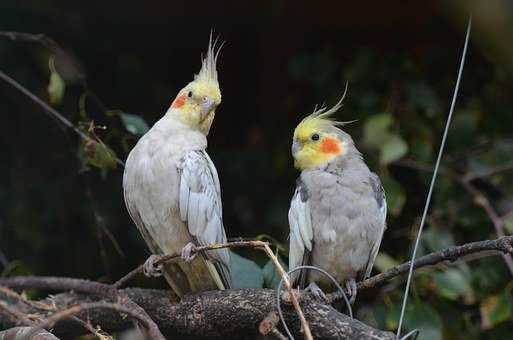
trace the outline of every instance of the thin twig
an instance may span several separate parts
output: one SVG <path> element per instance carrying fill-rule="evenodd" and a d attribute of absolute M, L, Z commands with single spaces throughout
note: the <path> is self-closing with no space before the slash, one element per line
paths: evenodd
<path fill-rule="evenodd" d="M 4 268 L 8 266 L 9 262 L 6 256 L 2 250 L 0 248 L 0 263 Z"/>
<path fill-rule="evenodd" d="M 145 324 L 153 325 L 148 331 L 149 336 L 153 339 L 164 339 L 164 338 L 155 322 L 149 317 L 145 310 L 136 304 L 125 294 L 119 291 L 113 286 L 92 281 L 80 279 L 51 277 L 39 277 L 25 276 L 27 277 L 4 278 L 0 278 L 0 285 L 17 288 L 26 289 L 31 288 L 53 290 L 72 290 L 78 292 L 87 293 L 109 298 L 122 304 L 131 309 L 133 313 L 137 313 L 139 317 L 145 319 Z"/>
<path fill-rule="evenodd" d="M 445 262 L 453 262 L 467 255 L 490 251 L 495 251 L 507 254 L 513 254 L 513 236 L 504 236 L 493 240 L 486 240 L 469 243 L 458 246 L 454 246 L 420 257 L 414 261 L 413 268 L 417 269 L 422 267 L 436 265 Z M 394 267 L 383 273 L 378 274 L 363 281 L 357 283 L 358 290 L 372 288 L 380 285 L 395 277 L 408 272 L 411 262 L 409 261 Z M 340 293 L 334 293 L 329 296 L 330 300 L 336 300 L 342 297 Z"/>
<path fill-rule="evenodd" d="M 213 244 L 205 246 L 197 247 L 192 250 L 193 253 L 199 253 L 204 251 L 227 248 L 239 248 L 246 247 L 264 250 L 268 256 L 273 262 L 284 281 L 287 289 L 290 293 L 293 305 L 301 322 L 305 336 L 308 340 L 313 339 L 310 328 L 307 322 L 303 312 L 296 297 L 292 292 L 292 287 L 288 275 L 279 262 L 279 261 L 272 251 L 267 242 L 254 240 L 250 241 L 240 241 L 228 243 L 217 244 Z M 119 288 L 135 276 L 143 272 L 143 265 L 140 265 L 116 282 L 114 283 L 114 287 Z M 155 261 L 156 266 L 170 261 L 180 257 L 180 254 L 171 254 L 162 256 Z"/>
<path fill-rule="evenodd" d="M 77 127 L 63 115 L 53 108 L 30 91 L 15 80 L 4 73 L 5 72 L 0 71 L 0 78 L 13 87 L 22 93 L 34 102 L 43 108 L 46 114 L 50 116 L 53 119 L 55 119 L 73 131 L 82 139 L 86 141 L 95 141 Z M 116 163 L 124 167 L 124 162 L 115 156 Z"/>
<path fill-rule="evenodd" d="M 505 235 L 504 229 L 505 225 L 504 221 L 499 215 L 493 207 L 488 198 L 475 187 L 471 182 L 464 179 L 465 180 L 460 181 L 463 187 L 473 196 L 475 204 L 476 204 L 482 208 L 492 222 L 494 226 L 497 236 L 501 237 Z M 513 258 L 511 254 L 503 254 L 504 260 L 511 274 L 513 275 Z"/>
<path fill-rule="evenodd" d="M 307 340 L 312 340 L 313 338 L 309 325 L 300 306 L 297 298 L 292 289 L 292 285 L 289 277 L 287 273 L 283 268 L 279 262 L 278 258 L 274 254 L 267 243 L 263 242 L 265 251 L 270 258 L 273 262 L 278 270 L 285 284 L 291 298 L 293 305 L 297 312 L 301 322 L 303 332 Z"/>
<path fill-rule="evenodd" d="M 9 315 L 20 324 L 28 326 L 33 326 L 37 323 L 29 319 L 27 315 L 15 309 L 8 306 L 7 306 L 5 302 L 0 301 L 0 311 L 5 311 L 5 313 Z"/>
<path fill-rule="evenodd" d="M 76 315 L 76 314 L 93 309 L 107 309 L 116 311 L 120 313 L 126 314 L 139 321 L 151 332 L 154 326 L 148 323 L 148 319 L 141 317 L 141 315 L 132 309 L 117 303 L 99 302 L 93 302 L 91 303 L 86 303 L 73 306 L 64 310 L 59 311 L 55 313 L 51 316 L 36 325 L 34 331 L 41 329 L 51 328 L 58 322 Z"/>
<path fill-rule="evenodd" d="M 6 287 L 0 286 L 0 293 L 10 298 L 18 301 L 24 304 L 34 308 L 41 309 L 39 310 L 51 311 L 55 310 L 53 307 L 37 301 L 32 301 L 28 299 L 24 296 Z"/>
<path fill-rule="evenodd" d="M 39 310 L 49 311 L 53 311 L 53 312 L 57 311 L 55 304 L 52 306 L 39 301 L 33 301 L 28 299 L 24 296 L 6 287 L 0 286 L 0 292 L 10 298 L 18 301 L 26 305 Z M 88 323 L 77 317 L 74 316 L 70 318 L 78 323 L 94 335 L 97 335 L 99 331 L 93 327 Z"/>
<path fill-rule="evenodd" d="M 21 41 L 26 42 L 39 43 L 48 48 L 54 52 L 61 47 L 52 39 L 43 34 L 34 34 L 22 32 L 16 32 L 0 31 L 0 37 L 4 37 L 9 39 L 13 41 Z"/>

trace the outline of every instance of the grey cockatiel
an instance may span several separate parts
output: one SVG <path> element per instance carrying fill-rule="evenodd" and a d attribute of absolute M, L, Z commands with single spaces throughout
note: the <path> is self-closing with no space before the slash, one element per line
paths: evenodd
<path fill-rule="evenodd" d="M 295 165 L 301 172 L 289 210 L 290 240 L 289 270 L 302 265 L 312 265 L 325 270 L 334 276 L 340 283 L 345 282 L 353 303 L 356 296 L 356 280 L 360 280 L 369 276 L 379 249 L 385 228 L 386 212 L 385 196 L 378 176 L 369 170 L 349 135 L 336 126 L 344 125 L 328 118 L 341 107 L 342 100 L 329 110 L 319 109 L 304 119 L 295 129 L 292 149 Z M 303 272 L 293 277 L 302 285 L 309 282 L 311 290 L 321 293 L 314 282 L 326 279 L 315 272 Z"/>
<path fill-rule="evenodd" d="M 170 254 L 182 252 L 182 256 L 186 261 L 178 261 L 164 265 L 162 272 L 174 291 L 179 296 L 189 293 L 209 290 L 230 288 L 229 254 L 226 249 L 212 251 L 191 257 L 191 250 L 195 244 L 199 246 L 226 242 L 226 236 L 222 221 L 222 208 L 218 175 L 215 167 L 205 150 L 207 146 L 207 135 L 214 117 L 216 108 L 222 102 L 218 81 L 216 67 L 217 54 L 211 41 L 200 71 L 190 83 L 180 91 L 166 113 L 138 142 L 128 156 L 124 173 L 123 183 L 125 202 L 129 213 L 151 251 L 155 254 Z M 146 267 L 151 273 L 153 264 L 151 258 Z"/>

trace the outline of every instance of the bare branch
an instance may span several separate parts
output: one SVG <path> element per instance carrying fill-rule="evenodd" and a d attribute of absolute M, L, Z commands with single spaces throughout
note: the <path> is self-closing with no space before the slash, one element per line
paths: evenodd
<path fill-rule="evenodd" d="M 38 330 L 34 333 L 34 327 L 14 327 L 16 328 L 11 328 L 0 332 L 0 339 L 26 339 L 49 340 L 60 340 L 51 333 L 45 330 Z M 28 336 L 31 335 L 31 337 Z"/>
<path fill-rule="evenodd" d="M 292 286 L 289 278 L 287 274 L 272 251 L 267 242 L 253 240 L 251 241 L 241 241 L 219 244 L 213 244 L 194 248 L 192 253 L 198 253 L 209 250 L 228 248 L 239 248 L 246 247 L 264 250 L 268 256 L 273 262 L 284 281 L 287 289 L 289 291 L 293 305 L 296 310 L 299 317 L 307 340 L 312 340 L 313 338 L 307 321 L 296 296 L 292 291 Z M 143 265 L 141 265 L 130 272 L 114 284 L 114 287 L 119 288 L 121 287 L 132 278 L 143 271 Z M 181 254 L 170 254 L 168 255 L 164 255 L 155 261 L 155 266 L 179 258 Z"/>
<path fill-rule="evenodd" d="M 135 319 L 139 320 L 145 327 L 151 331 L 153 326 L 151 323 L 149 323 L 147 318 L 142 317 L 140 313 L 134 311 L 130 308 L 128 308 L 120 304 L 104 302 L 95 302 L 93 303 L 87 303 L 79 304 L 57 312 L 48 318 L 39 323 L 34 327 L 34 331 L 36 331 L 47 328 L 53 328 L 56 323 L 65 319 L 73 317 L 77 314 L 82 313 L 89 310 L 96 309 L 104 309 L 113 310 L 119 313 L 128 315 Z"/>
<path fill-rule="evenodd" d="M 75 132 L 80 138 L 86 141 L 92 141 L 96 142 L 76 126 L 63 115 L 38 97 L 26 88 L 20 84 L 15 80 L 4 73 L 5 72 L 0 71 L 0 79 L 1 79 L 22 93 L 34 102 L 44 109 L 45 113 L 51 117 L 64 125 L 68 128 Z M 116 163 L 124 167 L 124 162 L 115 156 Z"/>
<path fill-rule="evenodd" d="M 469 181 L 464 179 L 460 181 L 462 185 L 473 197 L 475 204 L 481 207 L 485 212 L 489 218 L 492 222 L 494 226 L 497 236 L 501 237 L 505 235 L 504 230 L 505 224 L 503 218 L 501 218 L 492 205 L 486 196 L 482 193 Z M 505 253 L 503 256 L 505 262 L 511 274 L 513 275 L 513 258 L 511 254 Z"/>
<path fill-rule="evenodd" d="M 141 307 L 136 304 L 126 295 L 120 292 L 113 286 L 87 280 L 67 278 L 47 277 L 34 277 L 29 276 L 25 277 L 5 278 L 0 278 L 0 285 L 16 288 L 26 289 L 33 288 L 49 290 L 72 290 L 78 292 L 87 293 L 114 300 L 128 308 L 131 308 L 133 312 L 139 314 L 138 319 L 144 319 L 146 325 L 152 325 L 148 330 L 150 336 L 154 339 L 164 339 L 155 323 Z"/>
<path fill-rule="evenodd" d="M 259 324 L 269 313 L 275 310 L 276 295 L 274 291 L 269 289 L 249 289 L 214 291 L 185 296 L 180 302 L 173 302 L 169 291 L 141 289 L 125 289 L 120 292 L 128 295 L 133 301 L 146 310 L 152 319 L 156 321 L 167 338 L 174 338 L 174 335 L 187 336 L 194 338 L 230 338 L 239 337 L 243 334 L 248 336 L 259 335 Z M 302 297 L 301 304 L 315 339 L 354 339 L 373 340 L 378 339 L 389 340 L 396 339 L 392 333 L 374 329 L 337 311 L 330 306 L 320 303 L 308 295 Z M 96 309 L 76 315 L 82 318 L 87 317 L 91 324 L 100 326 L 103 331 L 116 332 L 131 327 L 130 320 L 121 316 L 119 312 L 105 309 Z M 52 297 L 58 308 L 63 309 L 86 303 L 97 302 L 97 298 L 89 295 L 64 293 Z M 85 332 L 83 328 L 72 322 L 64 320 L 55 324 L 54 331 L 56 335 L 67 339 Z M 301 326 L 294 308 L 290 305 L 285 305 L 284 316 L 297 338 L 301 338 Z M 10 327 L 14 322 L 0 313 L 0 327 Z M 24 313 L 38 312 L 22 304 Z"/>
<path fill-rule="evenodd" d="M 414 261 L 414 269 L 434 265 L 445 262 L 453 262 L 462 257 L 472 254 L 493 251 L 509 254 L 513 254 L 513 236 L 504 236 L 494 240 L 486 240 L 469 243 L 459 246 L 453 246 L 421 257 Z M 382 284 L 397 276 L 408 272 L 410 264 L 410 260 L 393 268 L 383 273 L 378 274 L 356 284 L 358 289 L 368 289 Z M 333 293 L 330 297 L 332 301 L 343 297 L 338 293 Z"/>

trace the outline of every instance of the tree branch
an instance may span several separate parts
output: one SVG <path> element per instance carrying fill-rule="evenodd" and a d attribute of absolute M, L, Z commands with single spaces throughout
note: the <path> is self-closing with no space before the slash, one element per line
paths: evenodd
<path fill-rule="evenodd" d="M 505 235 L 504 230 L 505 223 L 503 219 L 499 215 L 486 196 L 480 191 L 468 180 L 464 180 L 466 179 L 460 181 L 462 185 L 472 196 L 476 205 L 477 205 L 483 209 L 491 221 L 494 226 L 497 236 L 501 237 Z M 513 258 L 511 254 L 505 253 L 503 256 L 505 262 L 511 274 L 513 275 Z"/>
<path fill-rule="evenodd" d="M 144 320 L 144 325 L 149 325 L 148 334 L 152 339 L 164 339 L 157 325 L 148 315 L 145 310 L 132 301 L 127 295 L 119 291 L 113 286 L 92 281 L 80 279 L 51 277 L 36 277 L 28 276 L 26 277 L 4 278 L 0 279 L 0 285 L 15 288 L 25 289 L 34 288 L 48 290 L 72 290 L 78 292 L 91 294 L 112 300 L 119 303 L 128 308 L 132 309 L 133 313 L 137 313 L 137 320 Z"/>
<path fill-rule="evenodd" d="M 165 334 L 177 334 L 206 337 L 210 336 L 227 337 L 243 334 L 259 334 L 259 326 L 275 309 L 275 292 L 268 289 L 246 289 L 206 292 L 185 297 L 180 301 L 169 291 L 137 289 L 127 289 L 118 291 L 112 286 L 86 280 L 63 278 L 39 277 L 16 277 L 12 278 L 0 278 L 0 285 L 20 289 L 36 288 L 48 290 L 70 290 L 87 294 L 66 293 L 57 295 L 44 304 L 55 304 L 59 310 L 79 304 L 96 302 L 116 292 L 116 296 L 123 296 L 145 311 L 150 319 L 154 320 Z M 322 339 L 342 338 L 381 339 L 394 339 L 393 334 L 371 328 L 336 311 L 330 306 L 321 304 L 304 293 L 301 298 L 301 306 L 314 337 Z M 483 252 L 513 253 L 513 236 L 506 236 L 493 240 L 485 240 L 452 247 L 420 257 L 414 263 L 414 269 L 446 262 L 453 262 L 462 257 Z M 118 331 L 130 327 L 130 322 L 113 310 L 91 310 L 87 313 L 81 312 L 77 316 L 87 318 L 94 325 L 98 325 L 106 331 Z M 408 271 L 409 262 L 397 266 L 385 272 L 358 283 L 358 289 L 368 289 L 384 283 Z M 84 331 L 82 327 L 71 321 L 59 321 L 55 326 L 60 333 L 55 334 L 80 334 Z M 293 333 L 299 336 L 301 327 L 294 310 L 290 305 L 285 305 L 285 316 L 287 323 L 291 325 Z M 29 304 L 18 301 L 14 306 L 25 315 L 30 314 L 41 315 L 41 310 Z M 11 319 L 7 313 L 0 312 L 0 327 L 6 328 L 15 326 L 15 321 Z M 334 293 L 330 297 L 335 300 L 338 294 Z M 227 245 L 214 245 L 219 247 Z"/>
<path fill-rule="evenodd" d="M 159 327 L 166 336 L 179 334 L 194 337 L 219 337 L 224 338 L 237 337 L 242 334 L 251 335 L 259 335 L 259 324 L 275 307 L 275 291 L 268 289 L 250 289 L 215 291 L 202 293 L 185 297 L 177 303 L 169 291 L 141 289 L 125 289 L 120 291 L 130 297 L 133 301 L 146 310 L 149 316 L 158 323 Z M 396 337 L 391 333 L 374 329 L 337 311 L 330 306 L 319 303 L 306 294 L 302 299 L 301 304 L 315 339 L 375 339 L 392 340 Z M 130 322 L 116 311 L 101 309 L 94 309 L 76 315 L 82 318 L 87 318 L 92 325 L 98 325 L 107 332 L 116 332 L 130 327 Z M 52 296 L 52 302 L 60 309 L 65 309 L 70 306 L 93 303 L 98 299 L 90 295 L 67 293 Z M 60 337 L 65 338 L 84 333 L 83 328 L 72 321 L 63 320 L 56 323 L 53 332 Z M 291 326 L 291 330 L 300 338 L 301 325 L 292 306 L 285 305 L 284 312 L 287 323 Z M 0 313 L 0 328 L 13 326 L 13 321 Z M 37 310 L 21 303 L 15 306 L 25 313 L 37 313 Z"/>
<path fill-rule="evenodd" d="M 310 328 L 296 296 L 292 291 L 292 286 L 289 278 L 286 272 L 281 265 L 279 261 L 270 248 L 268 243 L 257 240 L 251 241 L 237 241 L 228 243 L 214 244 L 194 248 L 191 252 L 195 254 L 209 250 L 228 248 L 240 248 L 245 247 L 263 250 L 273 262 L 284 282 L 287 290 L 288 291 L 294 307 L 300 319 L 303 331 L 307 340 L 313 340 Z M 115 283 L 114 287 L 119 288 L 121 287 L 132 278 L 143 271 L 143 265 L 140 265 Z M 171 254 L 167 255 L 164 255 L 155 261 L 155 265 L 157 265 L 165 263 L 180 257 L 180 254 Z"/>
<path fill-rule="evenodd" d="M 453 262 L 462 257 L 473 254 L 490 251 L 500 252 L 504 254 L 513 254 L 513 236 L 504 236 L 494 240 L 486 240 L 469 243 L 459 246 L 453 246 L 421 257 L 415 260 L 414 265 L 414 269 L 438 264 L 444 262 Z M 405 273 L 409 271 L 410 260 L 393 268 L 383 273 L 378 274 L 356 284 L 358 289 L 368 289 L 382 284 L 397 276 Z M 330 298 L 333 300 L 343 298 L 339 292 L 331 294 Z"/>

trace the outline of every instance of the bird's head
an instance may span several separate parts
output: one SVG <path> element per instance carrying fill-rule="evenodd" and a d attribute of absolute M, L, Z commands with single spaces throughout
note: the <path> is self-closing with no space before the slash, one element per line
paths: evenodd
<path fill-rule="evenodd" d="M 217 106 L 221 103 L 221 95 L 216 67 L 217 58 L 222 45 L 216 50 L 216 41 L 212 42 L 212 37 L 211 35 L 206 56 L 202 60 L 202 65 L 201 69 L 191 82 L 180 91 L 172 103 L 170 108 L 178 117 L 183 123 L 194 129 L 198 130 L 207 135 L 212 124 Z"/>
<path fill-rule="evenodd" d="M 355 152 L 353 141 L 349 135 L 337 127 L 351 122 L 336 122 L 329 117 L 342 107 L 343 96 L 335 106 L 330 109 L 323 108 L 316 110 L 311 114 L 302 120 L 296 128 L 294 134 L 292 148 L 292 152 L 295 167 L 300 170 L 309 170 L 323 167 L 338 157 L 344 157 L 350 152 Z"/>

